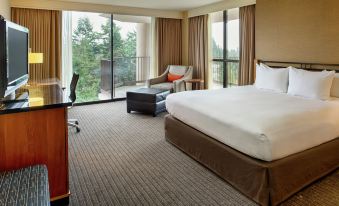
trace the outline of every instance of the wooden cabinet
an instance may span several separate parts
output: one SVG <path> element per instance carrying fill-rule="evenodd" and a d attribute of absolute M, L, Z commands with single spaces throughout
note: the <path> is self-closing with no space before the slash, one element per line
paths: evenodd
<path fill-rule="evenodd" d="M 0 171 L 8 170 L 12 170 L 35 164 L 43 164 L 47 165 L 49 176 L 49 184 L 51 197 L 51 201 L 63 198 L 68 197 L 69 193 L 68 172 L 68 137 L 67 114 L 67 107 L 59 107 L 55 108 L 45 109 L 30 111 L 5 114 L 0 115 Z"/>

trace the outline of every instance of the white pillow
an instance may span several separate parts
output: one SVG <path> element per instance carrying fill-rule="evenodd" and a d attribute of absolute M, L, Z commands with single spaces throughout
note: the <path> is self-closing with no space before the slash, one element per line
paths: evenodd
<path fill-rule="evenodd" d="M 256 77 L 255 86 L 256 88 L 269 90 L 281 93 L 285 93 L 287 92 L 288 84 L 288 80 L 289 70 L 286 68 L 270 68 L 269 66 L 262 64 L 258 65 L 257 63 L 256 68 Z"/>
<path fill-rule="evenodd" d="M 330 99 L 330 92 L 333 80 L 335 73 L 334 71 L 330 71 L 314 72 L 294 68 L 290 66 L 289 73 L 289 81 L 288 94 L 298 96 L 315 99 L 326 100 Z"/>
<path fill-rule="evenodd" d="M 339 98 L 339 74 L 337 74 L 339 73 L 335 74 L 332 84 L 330 95 L 333 97 Z"/>

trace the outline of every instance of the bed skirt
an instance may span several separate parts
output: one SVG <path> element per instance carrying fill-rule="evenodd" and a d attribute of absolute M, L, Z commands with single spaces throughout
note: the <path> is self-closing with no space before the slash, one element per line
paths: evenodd
<path fill-rule="evenodd" d="M 299 153 L 291 155 L 282 159 L 270 162 L 259 160 L 246 155 L 210 137 L 178 120 L 170 115 L 165 116 L 165 136 L 168 141 L 199 162 L 211 170 L 245 195 L 256 202 L 262 205 L 276 205 L 282 202 L 306 186 L 318 179 L 330 173 L 339 167 L 339 138 Z"/>

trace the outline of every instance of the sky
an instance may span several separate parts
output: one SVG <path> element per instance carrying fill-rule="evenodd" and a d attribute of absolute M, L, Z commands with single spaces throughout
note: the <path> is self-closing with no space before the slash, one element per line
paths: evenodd
<path fill-rule="evenodd" d="M 228 34 L 227 43 L 229 50 L 235 49 L 239 48 L 239 19 L 235 20 L 228 21 L 227 26 Z M 223 47 L 223 22 L 219 22 L 217 23 L 213 23 L 212 26 L 212 38 L 214 38 L 218 46 Z"/>

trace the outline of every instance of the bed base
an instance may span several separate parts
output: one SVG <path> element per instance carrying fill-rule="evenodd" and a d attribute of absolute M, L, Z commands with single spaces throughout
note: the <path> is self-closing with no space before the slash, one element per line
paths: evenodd
<path fill-rule="evenodd" d="M 197 161 L 204 165 L 245 195 L 254 201 L 262 205 L 277 205 L 285 200 L 306 186 L 324 176 L 334 171 L 339 168 L 339 138 L 302 152 L 271 162 L 262 161 L 248 156 L 240 152 L 235 150 L 195 129 L 176 119 L 170 115 L 165 116 L 165 136 L 167 140 Z"/>

